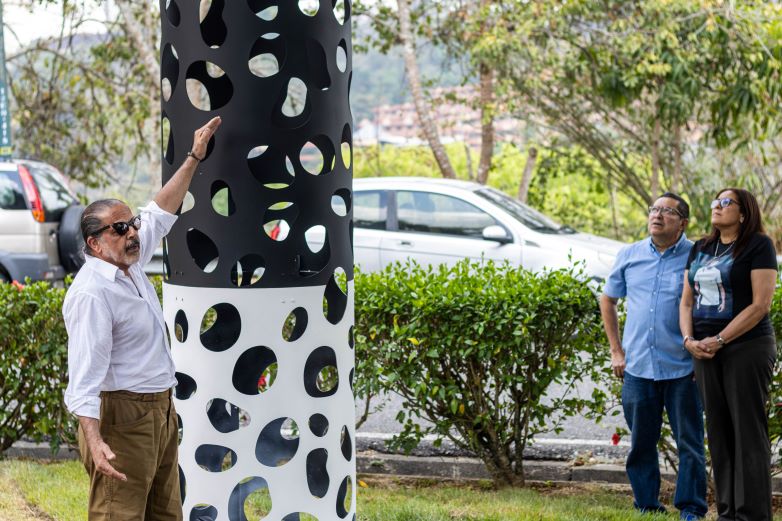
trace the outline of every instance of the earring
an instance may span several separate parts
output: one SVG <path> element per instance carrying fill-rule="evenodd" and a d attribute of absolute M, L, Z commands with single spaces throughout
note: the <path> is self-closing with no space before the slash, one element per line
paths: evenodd
<path fill-rule="evenodd" d="M 744 218 L 742 216 L 740 219 L 740 223 L 743 223 L 744 222 Z"/>

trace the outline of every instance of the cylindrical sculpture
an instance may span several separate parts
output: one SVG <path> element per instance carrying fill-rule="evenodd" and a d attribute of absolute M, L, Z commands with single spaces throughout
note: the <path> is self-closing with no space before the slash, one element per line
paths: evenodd
<path fill-rule="evenodd" d="M 249 514 L 271 520 L 338 520 L 355 518 L 354 410 L 352 388 L 354 367 L 351 199 L 352 122 L 348 99 L 351 74 L 350 4 L 345 0 L 200 0 L 161 0 L 161 62 L 163 137 L 163 180 L 167 182 L 190 149 L 193 131 L 217 114 L 223 121 L 195 175 L 178 220 L 165 243 L 164 311 L 177 370 L 176 406 L 180 421 L 179 459 L 185 520 L 245 520 Z"/>

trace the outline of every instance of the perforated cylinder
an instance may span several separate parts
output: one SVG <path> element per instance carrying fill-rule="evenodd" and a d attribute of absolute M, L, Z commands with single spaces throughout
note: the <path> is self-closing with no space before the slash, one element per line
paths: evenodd
<path fill-rule="evenodd" d="M 355 518 L 355 481 L 353 379 L 353 275 L 351 211 L 352 122 L 348 98 L 351 74 L 350 4 L 343 0 L 272 1 L 268 0 L 161 0 L 161 69 L 163 182 L 169 180 L 190 149 L 194 130 L 218 114 L 223 121 L 196 173 L 177 222 L 165 242 L 164 311 L 177 372 L 175 404 L 180 422 L 179 462 L 185 520 L 339 520 Z"/>

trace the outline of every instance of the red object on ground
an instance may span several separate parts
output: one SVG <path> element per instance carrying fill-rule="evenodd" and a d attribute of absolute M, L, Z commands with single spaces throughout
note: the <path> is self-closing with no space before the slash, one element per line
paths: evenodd
<path fill-rule="evenodd" d="M 611 438 L 611 441 L 614 446 L 618 445 L 621 438 L 621 437 L 618 433 L 614 433 Z"/>
<path fill-rule="evenodd" d="M 16 280 L 14 280 L 13 279 L 12 284 L 18 291 L 22 291 L 23 290 L 25 286 Z"/>

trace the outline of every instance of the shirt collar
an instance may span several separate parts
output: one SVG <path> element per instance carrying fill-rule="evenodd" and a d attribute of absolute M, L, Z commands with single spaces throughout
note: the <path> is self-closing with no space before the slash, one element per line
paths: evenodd
<path fill-rule="evenodd" d="M 685 233 L 683 232 L 679 239 L 673 246 L 668 248 L 662 254 L 658 251 L 653 242 L 651 236 L 647 239 L 650 249 L 655 253 L 659 255 L 666 255 L 670 251 L 672 255 L 678 250 L 681 245 L 688 240 Z"/>
<path fill-rule="evenodd" d="M 108 280 L 112 282 L 116 280 L 116 276 L 119 271 L 119 268 L 112 264 L 91 255 L 85 254 L 85 265 L 89 266 L 90 269 L 96 272 Z"/>

